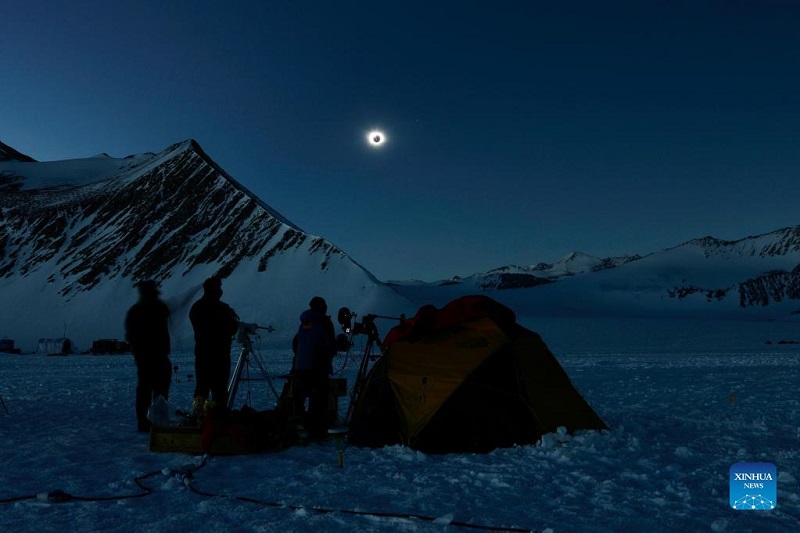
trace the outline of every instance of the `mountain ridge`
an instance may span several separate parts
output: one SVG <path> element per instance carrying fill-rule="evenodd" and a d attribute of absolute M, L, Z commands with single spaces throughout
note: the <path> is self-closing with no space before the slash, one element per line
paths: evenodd
<path fill-rule="evenodd" d="M 0 296 L 15 304 L 0 310 L 1 334 L 23 339 L 29 344 L 56 328 L 52 324 L 69 323 L 65 328 L 85 346 L 92 336 L 121 338 L 122 315 L 136 298 L 133 286 L 144 278 L 159 281 L 165 294 L 176 295 L 176 311 L 182 315 L 191 299 L 198 297 L 203 279 L 215 275 L 223 278 L 227 292 L 243 311 L 283 326 L 281 335 L 285 337 L 296 327 L 286 310 L 296 308 L 297 315 L 311 297 L 319 293 L 341 301 L 339 305 L 365 305 L 379 299 L 391 309 L 407 311 L 413 306 L 326 239 L 302 231 L 220 168 L 193 139 L 174 144 L 152 156 L 135 156 L 122 165 L 100 158 L 41 163 L 0 162 L 0 170 L 35 173 L 41 164 L 49 171 L 61 170 L 58 178 L 50 181 L 39 175 L 38 187 L 4 189 L 0 195 Z M 181 317 L 175 327 L 178 344 L 190 344 L 192 335 L 187 319 Z M 89 170 L 82 180 L 69 173 L 80 165 Z M 278 301 L 280 305 L 264 306 L 259 293 Z M 14 313 L 14 307 L 25 309 L 24 316 Z M 113 175 L 101 175 L 104 168 Z M 111 317 L 104 310 L 114 310 Z M 245 320 L 256 318 L 240 315 Z"/>
<path fill-rule="evenodd" d="M 36 160 L 29 156 L 20 152 L 13 148 L 0 141 L 0 161 L 10 161 L 31 162 L 35 162 Z"/>
<path fill-rule="evenodd" d="M 735 240 L 723 240 L 708 236 L 690 240 L 676 246 L 642 255 L 635 254 L 609 258 L 598 258 L 576 251 L 553 263 L 537 263 L 525 268 L 511 265 L 464 277 L 456 277 L 429 283 L 392 283 L 407 297 L 418 300 L 426 294 L 432 294 L 431 304 L 442 305 L 458 295 L 484 291 L 522 314 L 594 316 L 609 314 L 619 316 L 689 316 L 746 319 L 793 319 L 800 310 L 800 224 Z"/>

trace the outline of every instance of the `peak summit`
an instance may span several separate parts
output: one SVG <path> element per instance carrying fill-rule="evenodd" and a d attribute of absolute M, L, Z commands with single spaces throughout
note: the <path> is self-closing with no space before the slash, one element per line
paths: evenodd
<path fill-rule="evenodd" d="M 0 161 L 8 161 L 31 162 L 35 162 L 36 160 L 20 152 L 0 141 Z"/>

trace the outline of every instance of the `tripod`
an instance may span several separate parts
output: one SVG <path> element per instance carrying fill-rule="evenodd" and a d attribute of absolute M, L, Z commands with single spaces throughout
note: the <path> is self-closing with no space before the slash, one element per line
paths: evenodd
<path fill-rule="evenodd" d="M 377 327 L 373 321 L 380 316 L 376 315 L 366 315 L 361 323 L 357 325 L 352 334 L 361 333 L 365 333 L 368 337 L 359 366 L 354 385 L 351 391 L 350 400 L 345 420 L 345 425 L 349 425 L 351 419 L 354 406 L 359 400 L 368 373 L 370 361 L 376 360 L 383 355 L 380 343 L 380 339 Z M 379 353 L 375 356 L 375 347 Z M 390 317 L 379 317 L 382 318 L 392 318 Z"/>
<path fill-rule="evenodd" d="M 257 330 L 261 329 L 270 332 L 274 331 L 273 326 L 262 327 L 252 323 L 244 323 L 240 322 L 237 340 L 241 345 L 241 351 L 233 373 L 228 384 L 227 397 L 227 408 L 232 410 L 235 399 L 242 377 L 245 372 L 249 377 L 249 370 L 251 361 L 257 366 L 263 377 L 258 379 L 267 382 L 273 394 L 278 398 L 277 392 L 273 386 L 268 373 L 263 363 L 258 355 L 254 353 L 252 341 L 251 337 L 257 335 Z M 248 377 L 244 380 L 249 381 L 254 380 Z"/>

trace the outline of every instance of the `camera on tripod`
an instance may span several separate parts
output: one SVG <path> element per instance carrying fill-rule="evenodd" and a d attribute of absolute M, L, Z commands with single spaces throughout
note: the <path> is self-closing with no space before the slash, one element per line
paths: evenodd
<path fill-rule="evenodd" d="M 338 320 L 345 334 L 359 335 L 360 334 L 372 334 L 375 330 L 375 325 L 374 320 L 379 316 L 374 314 L 368 314 L 363 317 L 361 322 L 356 322 L 353 325 L 353 320 L 358 316 L 356 313 L 352 313 L 346 306 L 339 309 Z"/>
<path fill-rule="evenodd" d="M 237 333 L 237 341 L 243 344 L 250 342 L 250 337 L 257 335 L 257 330 L 261 329 L 270 332 L 274 332 L 274 327 L 270 326 L 260 326 L 256 323 L 248 323 L 240 321 L 239 324 L 239 329 Z"/>
<path fill-rule="evenodd" d="M 356 322 L 353 327 L 353 335 L 363 334 L 370 335 L 376 332 L 376 327 L 374 321 L 377 315 L 369 314 L 364 316 L 361 322 Z"/>
<path fill-rule="evenodd" d="M 338 351 L 347 351 L 352 345 L 352 337 L 356 335 L 367 335 L 372 340 L 373 336 L 377 339 L 378 333 L 375 323 L 375 319 L 380 315 L 372 314 L 368 314 L 364 316 L 360 322 L 353 322 L 358 315 L 352 312 L 347 307 L 343 307 L 339 310 L 337 318 L 343 332 L 337 336 L 336 341 Z"/>
<path fill-rule="evenodd" d="M 228 385 L 227 407 L 232 408 L 243 373 L 248 371 L 251 360 L 257 365 L 276 398 L 278 398 L 278 395 L 274 388 L 267 372 L 263 364 L 253 349 L 253 337 L 258 336 L 258 330 L 263 330 L 269 332 L 276 331 L 272 325 L 266 326 L 261 326 L 256 323 L 250 323 L 239 321 L 239 328 L 236 335 L 236 339 L 241 345 L 241 351 L 234 370 L 231 376 Z M 250 377 L 245 380 L 250 381 Z"/>

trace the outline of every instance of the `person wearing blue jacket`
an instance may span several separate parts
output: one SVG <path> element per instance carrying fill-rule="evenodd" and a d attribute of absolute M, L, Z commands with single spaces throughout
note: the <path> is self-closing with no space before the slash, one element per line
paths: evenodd
<path fill-rule="evenodd" d="M 293 341 L 294 360 L 291 373 L 295 413 L 299 415 L 305 412 L 305 424 L 310 438 L 322 438 L 326 433 L 328 424 L 327 419 L 329 376 L 332 372 L 332 359 L 336 352 L 334 325 L 327 313 L 327 304 L 322 297 L 314 296 L 309 303 L 309 308 L 300 315 L 300 325 Z M 309 403 L 306 411 L 306 399 Z"/>

